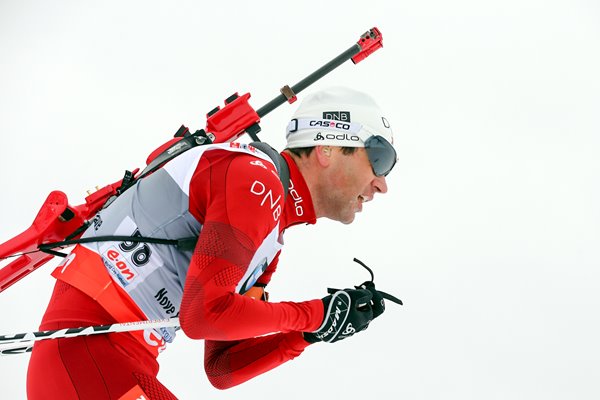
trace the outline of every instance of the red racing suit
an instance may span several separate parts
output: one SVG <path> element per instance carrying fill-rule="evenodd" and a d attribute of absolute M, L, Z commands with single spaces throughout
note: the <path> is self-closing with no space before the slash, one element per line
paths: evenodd
<path fill-rule="evenodd" d="M 301 332 L 317 330 L 323 319 L 322 300 L 270 303 L 242 295 L 251 288 L 268 284 L 276 268 L 285 229 L 296 224 L 317 222 L 308 186 L 290 156 L 283 154 L 290 171 L 289 193 L 286 199 L 276 169 L 268 157 L 252 147 L 233 143 L 197 147 L 179 156 L 151 175 L 141 180 L 98 215 L 84 236 L 105 235 L 134 235 L 177 239 L 190 234 L 199 236 L 195 249 L 187 252 L 173 246 L 109 242 L 78 245 L 52 274 L 58 281 L 40 327 L 44 330 L 179 316 L 181 328 L 186 335 L 195 339 L 205 339 L 204 365 L 209 380 L 217 388 L 224 389 L 240 384 L 297 356 L 308 346 Z M 72 398 L 99 399 L 120 398 L 127 393 L 137 399 L 144 392 L 147 398 L 175 398 L 156 378 L 158 367 L 156 357 L 175 336 L 175 330 L 161 329 L 36 342 L 32 355 L 28 373 L 28 398 L 33 399 Z"/>

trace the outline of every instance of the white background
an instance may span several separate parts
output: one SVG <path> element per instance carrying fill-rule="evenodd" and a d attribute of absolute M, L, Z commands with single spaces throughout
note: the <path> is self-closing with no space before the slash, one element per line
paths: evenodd
<path fill-rule="evenodd" d="M 405 307 L 393 306 L 364 333 L 337 344 L 311 346 L 300 358 L 234 389 L 221 392 L 209 386 L 202 369 L 202 344 L 181 336 L 161 357 L 160 380 L 182 399 L 499 399 L 600 399 L 600 254 L 600 159 L 600 5 L 594 0 L 416 1 L 255 1 L 251 2 L 59 1 L 0 1 L 0 238 L 4 241 L 28 227 L 48 192 L 59 188 L 68 194 L 72 205 L 82 204 L 87 189 L 119 180 L 124 170 L 142 166 L 148 153 L 172 135 L 182 123 L 194 130 L 204 127 L 205 114 L 235 91 L 252 93 L 251 102 L 256 109 L 276 96 L 281 85 L 292 85 L 352 45 L 363 32 L 376 25 L 384 35 L 384 48 L 356 66 L 348 62 L 306 91 L 342 84 L 369 92 L 387 112 L 395 133 L 400 162 L 388 179 L 389 193 L 370 202 L 351 227 L 324 221 L 316 226 L 289 230 L 278 273 L 269 286 L 273 301 L 321 298 L 327 286 L 346 286 L 364 281 L 368 275 L 350 260 L 356 256 L 375 269 L 377 286 L 404 299 Z M 0 334 L 36 330 L 53 286 L 52 262 L 0 295 Z M 0 358 L 1 398 L 24 399 L 28 354 Z M 282 149 L 284 128 L 295 107 L 284 105 L 263 119 L 263 139 Z"/>

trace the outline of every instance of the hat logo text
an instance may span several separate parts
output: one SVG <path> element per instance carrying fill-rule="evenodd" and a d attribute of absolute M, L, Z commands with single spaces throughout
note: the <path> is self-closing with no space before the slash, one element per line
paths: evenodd
<path fill-rule="evenodd" d="M 350 130 L 350 124 L 342 122 L 327 121 L 321 120 L 311 120 L 308 125 L 312 127 L 317 126 L 339 129 L 344 130 Z"/>
<path fill-rule="evenodd" d="M 337 134 L 329 133 L 324 134 L 320 132 L 318 132 L 316 136 L 313 140 L 314 141 L 328 140 L 349 141 L 356 142 L 361 141 L 359 137 L 355 135 L 349 135 L 346 133 L 341 133 Z"/>
<path fill-rule="evenodd" d="M 338 121 L 351 122 L 350 117 L 350 112 L 346 111 L 325 111 L 322 118 L 325 119 Z"/>

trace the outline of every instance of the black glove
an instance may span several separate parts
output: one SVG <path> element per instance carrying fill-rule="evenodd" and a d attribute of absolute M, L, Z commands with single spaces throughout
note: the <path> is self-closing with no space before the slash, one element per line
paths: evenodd
<path fill-rule="evenodd" d="M 373 319 L 374 319 L 381 315 L 385 310 L 384 293 L 379 291 L 375 289 L 375 285 L 373 281 L 367 281 L 360 285 L 355 288 L 360 288 L 368 290 L 372 295 L 371 305 L 373 312 Z"/>
<path fill-rule="evenodd" d="M 402 301 L 396 297 L 375 288 L 373 271 L 361 261 L 354 257 L 355 261 L 368 270 L 372 279 L 352 289 L 339 290 L 335 289 L 328 289 L 330 295 L 322 299 L 325 311 L 323 323 L 316 332 L 304 332 L 304 337 L 310 344 L 320 341 L 333 342 L 347 338 L 355 333 L 366 329 L 371 321 L 381 315 L 385 310 L 385 304 L 384 299 L 402 305 Z"/>
<path fill-rule="evenodd" d="M 304 332 L 304 338 L 310 343 L 314 343 L 320 341 L 331 343 L 344 339 L 351 336 L 355 333 L 366 329 L 371 321 L 374 317 L 372 302 L 373 294 L 370 290 L 362 288 L 352 289 L 338 290 L 322 299 L 324 307 L 324 317 L 322 325 L 315 332 Z"/>

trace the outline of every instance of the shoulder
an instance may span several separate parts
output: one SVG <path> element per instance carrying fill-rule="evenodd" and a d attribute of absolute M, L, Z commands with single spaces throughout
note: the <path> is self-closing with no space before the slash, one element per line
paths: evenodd
<path fill-rule="evenodd" d="M 200 161 L 192 179 L 192 189 L 190 195 L 190 209 L 201 220 L 215 218 L 224 222 L 248 224 L 257 224 L 257 221 L 272 221 L 268 225 L 278 222 L 283 209 L 284 195 L 284 190 L 275 166 L 270 161 L 251 151 L 231 150 L 227 148 L 222 148 L 206 152 Z"/>
<path fill-rule="evenodd" d="M 229 183 L 234 185 L 238 182 L 245 184 L 249 183 L 252 185 L 256 184 L 263 185 L 274 190 L 281 186 L 279 175 L 273 163 L 252 154 L 238 153 L 231 160 L 228 167 L 227 176 Z"/>
<path fill-rule="evenodd" d="M 242 154 L 233 158 L 228 169 L 226 182 L 227 186 L 226 191 L 228 208 L 238 208 L 262 214 L 266 212 L 273 215 L 276 222 L 279 219 L 283 205 L 284 190 L 277 171 L 274 165 L 269 161 L 250 154 Z M 239 203 L 243 198 L 243 204 Z"/>

